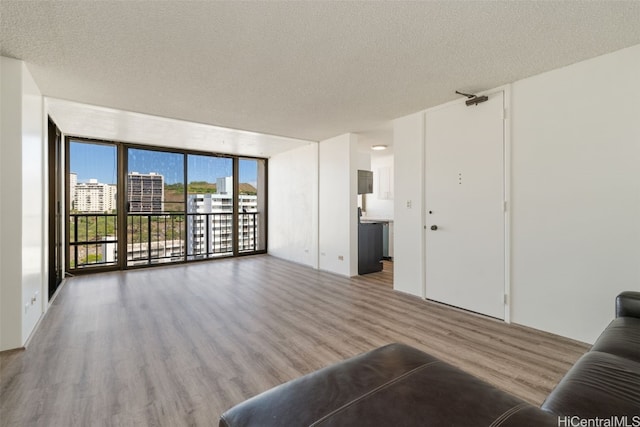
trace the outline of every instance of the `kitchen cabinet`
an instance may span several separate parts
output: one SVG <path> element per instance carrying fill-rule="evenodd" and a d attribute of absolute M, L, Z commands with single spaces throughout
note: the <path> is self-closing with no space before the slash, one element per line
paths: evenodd
<path fill-rule="evenodd" d="M 360 223 L 358 229 L 358 274 L 364 274 L 382 271 L 383 267 L 382 261 L 383 257 L 383 223 L 368 223 Z"/>

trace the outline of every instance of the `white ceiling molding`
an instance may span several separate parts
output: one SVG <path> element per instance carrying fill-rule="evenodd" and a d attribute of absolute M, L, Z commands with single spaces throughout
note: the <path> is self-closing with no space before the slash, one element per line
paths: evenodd
<path fill-rule="evenodd" d="M 51 98 L 46 98 L 47 109 L 53 120 L 67 135 L 146 145 L 151 145 L 225 154 L 268 158 L 276 154 L 316 142 L 227 128 L 118 110 Z"/>

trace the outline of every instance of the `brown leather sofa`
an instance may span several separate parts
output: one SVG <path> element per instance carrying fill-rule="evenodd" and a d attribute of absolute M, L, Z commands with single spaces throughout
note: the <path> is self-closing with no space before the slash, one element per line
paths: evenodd
<path fill-rule="evenodd" d="M 508 426 L 531 427 L 583 425 L 580 420 L 614 418 L 631 426 L 640 426 L 640 292 L 625 292 L 616 297 L 616 317 L 601 335 L 594 345 L 569 371 L 539 408 L 521 400 L 452 366 L 414 348 L 401 344 L 390 344 L 309 374 L 269 390 L 230 409 L 221 416 L 219 426 L 224 427 L 255 426 L 472 426 Z"/>

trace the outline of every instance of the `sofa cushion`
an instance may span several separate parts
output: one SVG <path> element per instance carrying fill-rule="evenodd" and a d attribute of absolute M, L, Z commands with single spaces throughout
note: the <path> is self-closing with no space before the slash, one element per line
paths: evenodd
<path fill-rule="evenodd" d="M 615 355 L 625 358 L 633 360 L 640 363 L 640 318 L 628 317 L 620 317 L 613 320 L 600 336 L 592 348 L 592 351 L 598 351 Z"/>
<path fill-rule="evenodd" d="M 579 359 L 543 403 L 542 408 L 557 415 L 570 416 L 578 415 L 582 418 L 608 418 L 616 416 L 640 416 L 640 363 L 612 354 L 595 351 L 590 351 Z"/>
<path fill-rule="evenodd" d="M 557 418 L 419 350 L 400 344 L 391 344 L 283 384 L 238 405 L 222 414 L 220 426 L 342 426 L 365 425 L 422 426 L 557 426 Z"/>

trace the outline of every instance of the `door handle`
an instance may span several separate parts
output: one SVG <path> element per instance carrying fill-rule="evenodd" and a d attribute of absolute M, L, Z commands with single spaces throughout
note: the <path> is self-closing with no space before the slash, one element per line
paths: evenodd
<path fill-rule="evenodd" d="M 431 230 L 436 231 L 438 228 L 438 226 L 436 225 L 432 225 L 430 228 Z"/>

